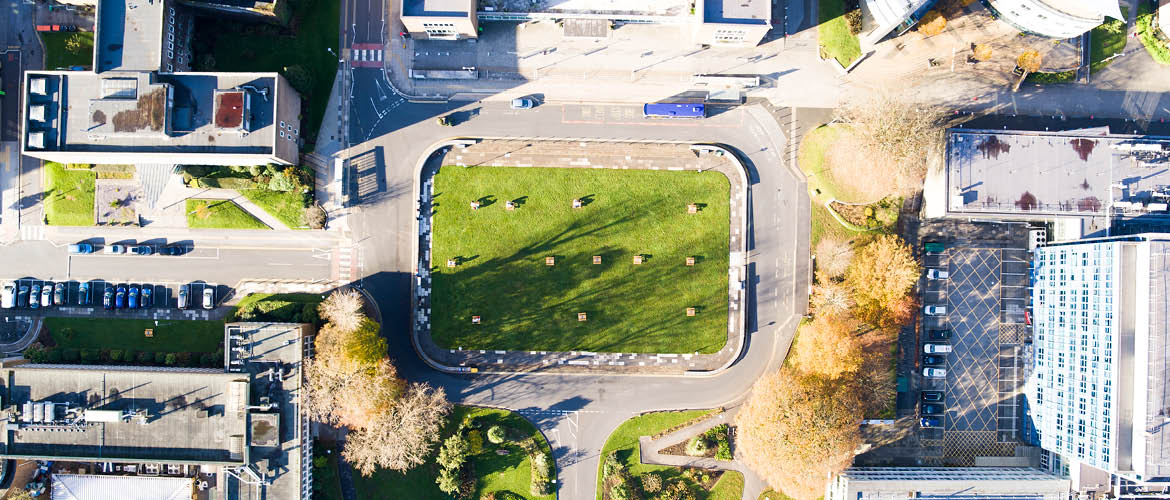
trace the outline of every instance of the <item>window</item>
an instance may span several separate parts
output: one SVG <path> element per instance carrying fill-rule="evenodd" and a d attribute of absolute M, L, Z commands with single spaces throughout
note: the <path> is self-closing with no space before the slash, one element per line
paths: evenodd
<path fill-rule="evenodd" d="M 167 65 L 167 71 L 169 72 L 173 72 L 173 65 L 169 63 Z"/>
<path fill-rule="evenodd" d="M 283 130 L 280 130 L 279 135 L 282 138 L 286 137 L 285 136 L 285 134 Z"/>
<path fill-rule="evenodd" d="M 174 34 L 172 33 L 170 34 L 168 34 L 168 41 L 173 42 L 174 40 Z"/>
<path fill-rule="evenodd" d="M 174 48 L 174 46 L 173 42 L 168 42 L 167 46 L 168 50 L 173 50 Z"/>
<path fill-rule="evenodd" d="M 285 123 L 284 121 L 280 121 L 280 128 L 285 128 Z"/>
<path fill-rule="evenodd" d="M 173 58 L 173 51 L 169 50 L 167 52 L 167 57 L 169 58 Z"/>
<path fill-rule="evenodd" d="M 174 8 L 172 7 L 170 8 L 169 9 L 169 14 L 172 16 L 174 16 L 176 12 Z"/>

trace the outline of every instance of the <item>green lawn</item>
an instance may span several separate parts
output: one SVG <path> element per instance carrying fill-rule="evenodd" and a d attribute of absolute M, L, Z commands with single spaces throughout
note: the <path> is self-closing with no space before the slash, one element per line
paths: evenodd
<path fill-rule="evenodd" d="M 741 472 L 735 471 L 726 471 L 719 479 L 710 491 L 707 497 L 708 500 L 741 500 L 743 495 L 744 483 L 744 478 Z"/>
<path fill-rule="evenodd" d="M 303 216 L 305 211 L 304 196 L 297 192 L 286 192 L 263 189 L 249 189 L 238 191 L 245 197 L 262 208 L 267 212 L 281 221 L 291 229 L 306 229 Z"/>
<path fill-rule="evenodd" d="M 844 0 L 819 0 L 819 15 L 818 36 L 819 44 L 825 56 L 835 58 L 843 67 L 848 68 L 861 54 L 859 39 L 850 32 L 848 24 L 845 18 L 846 9 Z"/>
<path fill-rule="evenodd" d="M 66 169 L 64 165 L 54 162 L 44 162 L 44 198 L 46 223 L 52 225 L 79 226 L 90 226 L 94 224 L 94 197 L 96 174 L 92 170 Z"/>
<path fill-rule="evenodd" d="M 484 438 L 483 451 L 472 456 L 470 460 L 477 477 L 476 490 L 470 498 L 481 498 L 489 492 L 510 491 L 527 500 L 555 500 L 555 495 L 534 495 L 530 493 L 531 464 L 526 453 L 515 443 L 506 443 L 501 446 L 509 451 L 509 455 L 497 455 L 494 450 L 501 447 L 490 443 Z M 440 491 L 435 481 L 439 474 L 434 453 L 425 464 L 404 473 L 386 470 L 380 470 L 368 478 L 354 473 L 354 484 L 358 498 L 374 500 L 382 499 L 389 500 L 409 499 L 416 500 L 450 500 L 448 496 Z M 521 435 L 533 438 L 541 449 L 551 457 L 551 451 L 542 434 L 529 422 L 518 414 L 505 410 L 464 406 L 457 405 L 442 433 L 443 440 L 454 432 L 458 423 L 467 418 L 474 417 L 483 424 L 481 430 L 486 433 L 486 429 L 493 425 L 502 425 Z"/>
<path fill-rule="evenodd" d="M 175 320 L 169 321 L 159 320 L 157 327 L 154 320 L 124 319 L 106 319 L 46 317 L 43 324 L 58 347 L 81 349 L 131 349 L 139 351 L 208 353 L 216 351 L 223 339 L 224 333 L 224 321 Z M 144 329 L 153 329 L 153 336 L 149 338 L 144 336 Z"/>
<path fill-rule="evenodd" d="M 286 68 L 299 65 L 305 67 L 311 75 L 311 91 L 301 92 L 306 104 L 302 111 L 301 135 L 310 146 L 318 131 L 338 68 L 339 4 L 338 0 L 300 0 L 293 3 L 293 17 L 288 28 L 279 33 L 272 33 L 258 23 L 250 23 L 228 20 L 217 16 L 213 18 L 200 18 L 197 22 L 197 39 L 212 44 L 210 51 L 215 60 L 215 68 L 201 67 L 197 69 L 236 72 L 285 72 Z M 208 51 L 199 47 L 197 62 Z"/>
<path fill-rule="evenodd" d="M 777 492 L 770 489 L 765 491 L 759 496 L 758 500 L 792 500 L 791 498 L 781 492 Z"/>
<path fill-rule="evenodd" d="M 1126 35 L 1127 25 L 1125 19 L 1118 19 L 1108 18 L 1104 23 L 1091 30 L 1090 37 L 1090 73 L 1096 72 L 1107 66 L 1113 60 L 1105 61 L 1105 59 L 1119 53 L 1123 52 L 1127 39 Z M 1121 6 L 1123 18 L 1128 18 L 1128 7 Z"/>
<path fill-rule="evenodd" d="M 315 444 L 313 448 L 314 452 L 313 473 L 313 492 L 312 499 L 317 500 L 343 500 L 338 469 L 338 450 Z"/>
<path fill-rule="evenodd" d="M 798 151 L 798 166 L 806 175 L 810 193 L 813 197 L 824 200 L 832 198 L 845 202 L 867 202 L 864 195 L 858 193 L 846 184 L 838 182 L 834 177 L 826 164 L 827 155 L 829 151 L 842 136 L 849 131 L 848 126 L 843 124 L 834 124 L 821 126 L 806 133 L 802 139 Z"/>
<path fill-rule="evenodd" d="M 92 68 L 94 39 L 94 32 L 38 32 L 44 45 L 45 51 L 45 69 L 67 69 L 73 66 L 82 66 L 88 69 Z M 76 54 L 66 49 L 66 42 L 69 38 L 76 36 L 81 40 L 81 48 Z"/>
<path fill-rule="evenodd" d="M 647 413 L 630 419 L 624 422 L 613 431 L 603 446 L 597 476 L 596 495 L 598 500 L 603 499 L 603 477 L 602 470 L 606 457 L 613 451 L 617 451 L 619 460 L 626 465 L 631 475 L 636 477 L 651 472 L 663 475 L 664 484 L 673 479 L 681 477 L 680 469 L 675 467 L 640 463 L 640 451 L 639 436 L 653 436 L 653 435 L 717 410 L 688 410 Z M 740 477 L 740 495 L 742 492 L 742 477 Z"/>
<path fill-rule="evenodd" d="M 234 308 L 230 317 L 238 321 L 263 321 L 304 323 L 318 323 L 317 307 L 323 299 L 323 295 L 313 294 L 275 294 L 256 293 L 245 296 Z"/>
<path fill-rule="evenodd" d="M 714 353 L 725 345 L 728 307 L 727 275 L 729 263 L 729 183 L 719 172 L 630 171 L 550 168 L 446 167 L 435 176 L 436 202 L 431 260 L 434 273 L 431 322 L 433 339 L 443 348 L 621 352 Z M 574 197 L 589 201 L 582 209 L 571 208 Z M 703 206 L 698 214 L 687 214 L 689 202 Z M 633 265 L 634 255 L 645 255 L 644 264 Z M 483 200 L 479 210 L 469 208 L 471 200 Z M 514 211 L 504 210 L 508 199 L 518 204 Z M 697 307 L 698 315 L 686 317 L 687 307 Z M 685 266 L 687 256 L 696 256 L 694 267 Z M 456 268 L 445 267 L 449 258 L 460 262 Z M 555 257 L 555 266 L 546 266 L 545 257 Z M 481 316 L 482 324 L 472 325 L 471 316 Z M 602 264 L 594 266 L 592 256 L 602 256 Z M 578 321 L 578 312 L 587 312 L 587 321 Z"/>
<path fill-rule="evenodd" d="M 186 205 L 188 227 L 193 228 L 251 229 L 270 229 L 267 225 L 238 206 L 234 201 L 225 200 L 188 199 Z"/>
<path fill-rule="evenodd" d="M 1136 30 L 1143 45 L 1155 62 L 1165 65 L 1170 64 L 1170 50 L 1166 36 L 1162 34 L 1149 3 L 1141 0 L 1138 4 L 1138 16 L 1136 22 Z"/>

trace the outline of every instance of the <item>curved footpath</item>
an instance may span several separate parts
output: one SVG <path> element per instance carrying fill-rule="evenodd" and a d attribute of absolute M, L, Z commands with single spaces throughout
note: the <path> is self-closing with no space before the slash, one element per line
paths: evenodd
<path fill-rule="evenodd" d="M 808 280 L 809 200 L 803 179 L 782 160 L 787 137 L 769 112 L 756 106 L 736 108 L 700 121 L 659 123 L 646 122 L 608 123 L 565 119 L 581 106 L 546 104 L 519 116 L 504 104 L 471 104 L 478 115 L 455 127 L 439 127 L 434 120 L 417 118 L 428 113 L 425 103 L 404 105 L 396 111 L 404 122 L 395 124 L 395 131 L 346 151 L 349 157 L 372 157 L 381 160 L 376 173 L 385 190 L 357 205 L 352 218 L 353 241 L 361 247 L 369 274 L 360 282 L 378 302 L 392 351 L 403 376 L 442 387 L 455 402 L 509 408 L 522 413 L 546 434 L 557 458 L 560 499 L 582 500 L 594 498 L 600 449 L 609 435 L 622 421 L 645 411 L 735 406 L 764 371 L 777 368 L 789 347 L 807 303 Z M 748 316 L 746 347 L 740 359 L 718 375 L 707 377 L 684 377 L 530 374 L 451 375 L 436 371 L 418 359 L 410 342 L 410 298 L 413 270 L 415 165 L 425 148 L 448 137 L 499 137 L 586 138 L 622 141 L 685 141 L 724 144 L 739 152 L 750 172 Z"/>

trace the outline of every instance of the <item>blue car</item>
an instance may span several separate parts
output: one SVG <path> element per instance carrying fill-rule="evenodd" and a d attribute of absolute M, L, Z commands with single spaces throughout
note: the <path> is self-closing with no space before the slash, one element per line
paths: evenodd
<path fill-rule="evenodd" d="M 926 428 L 942 427 L 942 422 L 941 418 L 937 417 L 924 417 L 920 419 L 920 426 Z"/>
<path fill-rule="evenodd" d="M 32 309 L 38 309 L 40 306 L 40 299 L 42 292 L 42 286 L 39 284 L 34 284 L 31 290 L 29 306 Z"/>
<path fill-rule="evenodd" d="M 128 297 L 128 309 L 137 309 L 139 306 L 139 288 L 136 286 L 131 286 Z"/>
<path fill-rule="evenodd" d="M 126 307 L 126 289 L 123 285 L 116 288 L 115 302 L 115 306 L 118 310 Z"/>

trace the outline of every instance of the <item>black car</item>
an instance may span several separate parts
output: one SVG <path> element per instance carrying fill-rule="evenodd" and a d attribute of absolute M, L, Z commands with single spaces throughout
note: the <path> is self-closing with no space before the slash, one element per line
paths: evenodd
<path fill-rule="evenodd" d="M 921 391 L 921 397 L 922 401 L 927 402 L 936 402 L 940 403 L 944 401 L 945 397 L 945 393 L 942 391 Z"/>
<path fill-rule="evenodd" d="M 948 341 L 951 335 L 951 330 L 933 330 L 929 332 L 929 339 L 933 341 Z"/>
<path fill-rule="evenodd" d="M 922 355 L 922 362 L 923 366 L 941 366 L 945 365 L 945 359 L 943 356 L 935 355 Z"/>
<path fill-rule="evenodd" d="M 155 252 L 152 247 L 148 245 L 139 245 L 131 248 L 132 253 L 139 255 L 151 255 Z"/>
<path fill-rule="evenodd" d="M 158 252 L 160 255 L 173 256 L 178 256 L 184 254 L 186 249 L 181 246 L 177 245 L 169 245 L 159 248 Z"/>
<path fill-rule="evenodd" d="M 921 415 L 942 415 L 944 410 L 943 404 L 933 403 L 922 403 L 920 411 Z"/>

